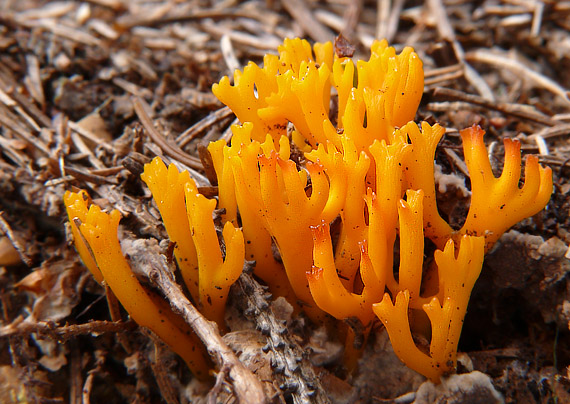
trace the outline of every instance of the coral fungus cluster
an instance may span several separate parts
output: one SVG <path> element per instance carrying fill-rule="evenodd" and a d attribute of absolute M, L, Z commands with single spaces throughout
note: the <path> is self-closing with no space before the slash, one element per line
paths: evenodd
<path fill-rule="evenodd" d="M 279 55 L 265 55 L 262 68 L 251 62 L 241 71 L 234 72 L 233 85 L 227 76 L 212 88 L 215 95 L 233 110 L 242 124 L 232 126 L 233 136 L 229 144 L 222 139 L 208 146 L 217 176 L 218 200 L 208 200 L 199 193 L 188 173 L 164 165 L 158 158 L 146 166 L 142 178 L 151 190 L 171 240 L 176 243 L 175 255 L 183 278 L 194 301 L 206 316 L 224 328 L 223 313 L 229 287 L 239 276 L 244 259 L 256 261 L 255 273 L 276 295 L 283 296 L 317 323 L 323 321 L 327 313 L 340 320 L 358 318 L 366 335 L 378 317 L 388 332 L 396 353 L 406 365 L 434 381 L 454 370 L 459 337 L 470 294 L 481 270 L 484 254 L 507 228 L 543 209 L 552 191 L 551 172 L 530 155 L 526 161 L 524 186 L 518 187 L 521 174 L 520 143 L 505 139 L 505 166 L 499 179 L 493 175 L 480 127 L 472 127 L 461 131 L 465 158 L 471 181 L 471 205 L 462 229 L 454 229 L 438 214 L 434 175 L 435 150 L 445 131 L 442 127 L 422 122 L 420 128 L 413 120 L 423 92 L 423 64 L 410 47 L 397 54 L 384 40 L 373 43 L 369 60 L 355 63 L 349 58 L 336 56 L 331 43 L 310 45 L 305 40 L 293 39 L 278 47 Z M 136 287 L 113 283 L 105 265 L 112 258 L 122 263 L 117 236 L 118 213 L 107 215 L 92 205 L 88 213 L 84 194 L 67 194 L 66 201 L 77 248 L 98 281 L 105 280 L 134 319 L 144 325 L 127 302 L 137 296 L 122 297 L 120 289 Z M 412 339 L 412 331 L 423 316 L 432 326 L 420 330 L 430 341 L 429 353 L 422 350 Z M 221 254 L 212 218 L 215 206 L 223 210 L 225 257 Z M 424 264 L 424 245 L 427 238 L 439 249 L 434 253 L 434 265 Z M 104 248 L 96 238 L 103 233 L 114 241 Z M 347 351 L 353 350 L 354 332 L 347 330 Z"/>

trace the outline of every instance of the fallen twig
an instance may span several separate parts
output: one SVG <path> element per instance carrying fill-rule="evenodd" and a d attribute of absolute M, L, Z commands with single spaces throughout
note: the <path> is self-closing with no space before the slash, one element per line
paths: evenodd
<path fill-rule="evenodd" d="M 204 118 L 193 125 L 185 131 L 179 135 L 176 140 L 179 146 L 179 147 L 183 147 L 200 134 L 213 125 L 218 122 L 232 115 L 233 115 L 233 111 L 228 107 L 223 107 L 209 114 Z"/>
<path fill-rule="evenodd" d="M 428 0 L 427 3 L 429 9 L 437 22 L 436 27 L 440 36 L 445 40 L 449 41 L 452 45 L 455 55 L 464 68 L 464 76 L 477 90 L 484 99 L 492 101 L 494 97 L 493 93 L 487 84 L 476 71 L 466 62 L 465 55 L 463 48 L 457 39 L 448 17 L 446 10 L 443 4 L 442 0 Z"/>
<path fill-rule="evenodd" d="M 273 367 L 280 380 L 282 391 L 289 391 L 295 404 L 326 404 L 330 402 L 313 369 L 307 360 L 303 358 L 303 350 L 290 335 L 286 325 L 276 319 L 268 300 L 271 296 L 266 293 L 260 284 L 256 282 L 250 274 L 252 268 L 248 265 L 236 283 L 247 300 L 248 306 L 244 313 L 253 319 L 263 334 L 267 336 L 267 344 L 265 348 L 272 356 Z"/>
<path fill-rule="evenodd" d="M 541 87 L 561 97 L 566 103 L 570 103 L 569 91 L 547 77 L 531 69 L 517 61 L 504 56 L 495 51 L 495 52 L 482 49 L 477 49 L 477 50 L 469 52 L 465 56 L 467 60 L 493 65 L 499 69 L 505 69 L 509 70 L 513 73 L 538 87 Z"/>
<path fill-rule="evenodd" d="M 559 122 L 537 112 L 523 111 L 519 108 L 507 103 L 499 103 L 487 100 L 479 96 L 468 94 L 464 92 L 447 88 L 439 87 L 434 89 L 433 94 L 435 96 L 440 96 L 449 99 L 462 101 L 494 110 L 513 116 L 527 120 L 533 121 L 548 126 L 556 126 Z"/>
<path fill-rule="evenodd" d="M 133 101 L 133 105 L 136 113 L 145 129 L 153 141 L 169 156 L 178 160 L 182 163 L 194 169 L 201 169 L 202 165 L 199 159 L 189 155 L 169 144 L 163 136 L 158 133 L 153 124 L 143 105 L 144 101 L 136 96 Z"/>
<path fill-rule="evenodd" d="M 0 338 L 26 336 L 33 334 L 50 337 L 57 340 L 64 340 L 78 336 L 94 333 L 98 334 L 107 333 L 116 333 L 131 330 L 136 328 L 136 323 L 129 321 L 124 322 L 100 321 L 93 321 L 84 324 L 57 326 L 52 322 L 41 321 L 33 322 L 25 320 L 20 316 L 11 323 L 0 328 Z"/>
<path fill-rule="evenodd" d="M 312 11 L 311 11 L 304 0 L 289 0 L 281 2 L 282 5 L 285 9 L 299 24 L 308 35 L 316 41 L 321 42 L 331 41 L 335 35 L 318 21 L 313 15 Z"/>
<path fill-rule="evenodd" d="M 254 374 L 241 363 L 234 352 L 229 348 L 220 335 L 216 324 L 206 319 L 186 297 L 174 279 L 165 257 L 161 254 L 153 253 L 152 248 L 142 247 L 137 249 L 141 254 L 130 255 L 137 269 L 145 273 L 167 298 L 175 312 L 179 313 L 192 328 L 196 334 L 203 342 L 219 369 L 229 369 L 229 376 L 232 380 L 234 391 L 240 403 L 257 404 L 267 403 L 267 399 L 260 381 Z M 137 240 L 132 244 L 149 242 L 147 240 Z"/>

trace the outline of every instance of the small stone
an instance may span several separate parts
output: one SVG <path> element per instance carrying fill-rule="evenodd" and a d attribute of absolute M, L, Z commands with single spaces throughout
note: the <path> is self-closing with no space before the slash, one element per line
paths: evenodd
<path fill-rule="evenodd" d="M 448 378 L 444 378 L 438 386 L 430 381 L 423 383 L 416 392 L 416 398 L 413 404 L 460 404 L 464 403 L 477 404 L 493 404 L 504 403 L 504 400 L 500 393 L 494 388 L 490 377 L 478 371 L 475 371 L 470 373 L 458 375 L 453 375 Z"/>

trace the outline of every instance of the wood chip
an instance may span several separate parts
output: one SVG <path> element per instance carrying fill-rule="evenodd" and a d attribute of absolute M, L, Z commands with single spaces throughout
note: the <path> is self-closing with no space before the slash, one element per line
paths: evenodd
<path fill-rule="evenodd" d="M 27 75 L 24 81 L 30 93 L 35 100 L 40 106 L 45 107 L 45 96 L 43 91 L 43 87 L 40 75 L 39 64 L 38 58 L 34 55 L 26 55 Z"/>
<path fill-rule="evenodd" d="M 228 68 L 230 75 L 236 70 L 240 69 L 240 64 L 236 56 L 232 45 L 231 40 L 228 34 L 223 34 L 220 40 L 220 46 L 224 60 Z"/>
<path fill-rule="evenodd" d="M 29 24 L 23 24 L 32 27 L 40 27 L 49 31 L 55 35 L 72 41 L 81 43 L 88 46 L 101 47 L 103 46 L 103 42 L 92 35 L 83 31 L 60 24 L 56 20 L 50 19 L 42 19 Z"/>
<path fill-rule="evenodd" d="M 77 5 L 76 3 L 70 2 L 57 1 L 55 2 L 47 3 L 44 7 L 32 8 L 25 11 L 19 12 L 15 17 L 20 20 L 29 20 L 51 18 L 56 18 L 64 16 L 68 14 L 72 11 L 76 9 Z"/>
<path fill-rule="evenodd" d="M 77 133 L 87 139 L 93 142 L 99 146 L 109 151 L 113 151 L 113 147 L 103 138 L 91 132 L 83 127 L 77 123 L 70 121 L 67 124 L 71 130 Z"/>
<path fill-rule="evenodd" d="M 108 39 L 113 40 L 117 40 L 121 34 L 105 22 L 99 19 L 93 19 L 89 21 L 88 26 L 100 35 Z"/>

